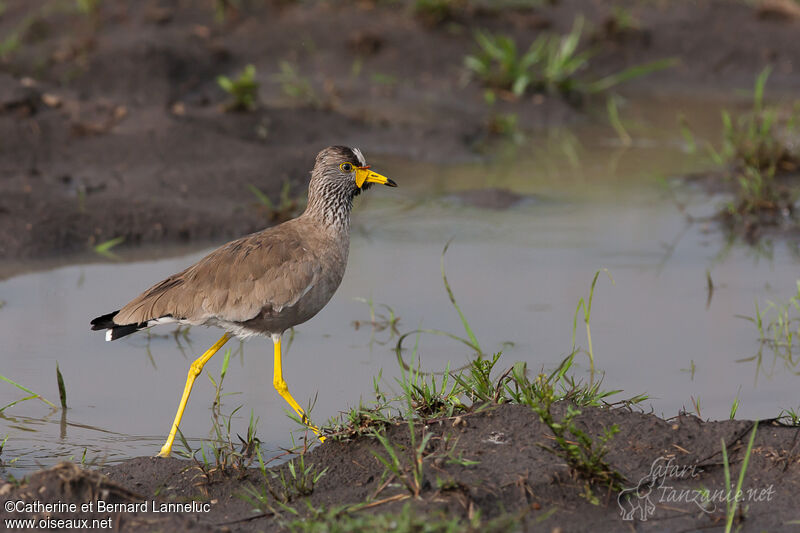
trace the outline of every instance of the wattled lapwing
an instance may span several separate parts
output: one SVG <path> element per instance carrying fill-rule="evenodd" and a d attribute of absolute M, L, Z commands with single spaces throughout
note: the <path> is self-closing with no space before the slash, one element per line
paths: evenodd
<path fill-rule="evenodd" d="M 111 341 L 151 326 L 170 323 L 216 326 L 225 330 L 223 336 L 190 366 L 187 380 L 170 433 L 159 454 L 164 457 L 169 456 L 194 381 L 210 358 L 232 337 L 270 336 L 274 344 L 274 387 L 300 417 L 307 422 L 305 412 L 292 397 L 282 376 L 281 353 L 281 336 L 284 331 L 313 317 L 326 305 L 338 287 L 344 275 L 349 249 L 350 215 L 353 199 L 373 183 L 396 187 L 395 182 L 370 170 L 360 149 L 334 145 L 323 150 L 317 156 L 310 180 L 307 207 L 299 217 L 228 243 L 181 272 L 171 276 L 150 288 L 117 311 L 98 317 L 91 321 L 92 330 L 106 330 L 106 340 Z M 317 428 L 310 426 L 318 436 Z"/>

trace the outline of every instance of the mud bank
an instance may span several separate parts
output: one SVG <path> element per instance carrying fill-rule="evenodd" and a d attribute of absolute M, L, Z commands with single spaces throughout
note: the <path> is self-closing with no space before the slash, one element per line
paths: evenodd
<path fill-rule="evenodd" d="M 591 485 L 595 504 L 587 498 L 586 481 L 557 456 L 543 449 L 554 445 L 552 434 L 528 406 L 498 405 L 462 416 L 429 421 L 416 427 L 417 444 L 425 433 L 432 435 L 422 454 L 418 498 L 376 458 L 388 457 L 387 449 L 374 438 L 360 437 L 350 441 L 328 441 L 307 452 L 303 460 L 315 472 L 326 472 L 305 496 L 290 489 L 286 505 L 256 512 L 246 498 L 249 486 L 260 492 L 268 481 L 279 496 L 283 493 L 277 472 L 290 476 L 286 463 L 264 474 L 258 469 L 219 469 L 184 460 L 141 457 L 91 471 L 66 463 L 30 475 L 24 482 L 0 486 L 4 500 L 73 503 L 78 505 L 98 500 L 116 504 L 136 504 L 130 511 L 95 513 L 5 512 L 4 518 L 112 519 L 116 530 L 280 531 L 288 528 L 301 529 L 297 521 L 351 520 L 363 514 L 391 514 L 412 513 L 430 526 L 458 519 L 478 530 L 593 531 L 679 531 L 724 529 L 727 496 L 721 442 L 725 441 L 735 489 L 753 422 L 747 421 L 704 422 L 688 414 L 667 420 L 625 409 L 585 408 L 576 424 L 595 440 L 615 424 L 620 431 L 608 444 L 607 462 L 625 478 L 622 493 Z M 745 531 L 786 531 L 797 518 L 796 494 L 800 481 L 799 429 L 764 420 L 759 425 L 744 479 L 741 509 L 734 522 Z M 412 457 L 409 426 L 400 422 L 385 433 L 403 465 L 402 476 L 411 476 Z M 152 512 L 170 510 L 169 504 L 192 506 L 197 512 Z M 710 491 L 704 503 L 702 490 Z M 340 512 L 326 515 L 333 508 Z"/>

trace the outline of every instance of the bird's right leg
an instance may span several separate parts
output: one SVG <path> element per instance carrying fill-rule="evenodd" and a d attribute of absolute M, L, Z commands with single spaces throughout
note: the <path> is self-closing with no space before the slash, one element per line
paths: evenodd
<path fill-rule="evenodd" d="M 169 457 L 179 425 L 195 380 L 202 370 L 204 366 L 210 359 L 232 336 L 231 334 L 226 332 L 219 340 L 200 357 L 191 364 L 183 394 L 169 435 L 158 456 L 161 457 Z"/>
<path fill-rule="evenodd" d="M 283 378 L 282 373 L 281 334 L 273 334 L 272 338 L 274 345 L 274 371 L 273 384 L 275 389 L 281 396 L 292 408 L 306 425 L 316 434 L 320 441 L 324 442 L 325 437 L 321 436 L 318 428 L 310 424 L 307 416 L 304 411 L 291 395 L 288 389 L 288 385 Z"/>

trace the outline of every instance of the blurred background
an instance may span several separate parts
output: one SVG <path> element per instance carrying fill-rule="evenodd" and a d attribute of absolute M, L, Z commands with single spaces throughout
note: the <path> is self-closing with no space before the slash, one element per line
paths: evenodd
<path fill-rule="evenodd" d="M 669 418 L 684 410 L 705 418 L 797 416 L 798 228 L 795 211 L 800 143 L 800 4 L 795 0 L 628 0 L 350 0 L 0 0 L 0 377 L 0 469 L 19 474 L 69 458 L 109 462 L 156 453 L 168 432 L 189 364 L 220 335 L 216 330 L 161 327 L 110 344 L 88 328 L 90 318 L 112 311 L 161 278 L 179 271 L 225 241 L 295 216 L 303 210 L 309 173 L 317 151 L 333 143 L 360 147 L 374 169 L 398 182 L 399 189 L 374 189 L 357 199 L 348 272 L 334 299 L 319 315 L 293 332 L 283 371 L 293 394 L 318 424 L 373 396 L 373 376 L 395 389 L 401 357 L 429 372 L 458 368 L 476 356 L 474 350 L 442 334 L 411 335 L 403 342 L 412 350 L 396 351 L 399 335 L 421 328 L 469 337 L 445 289 L 441 268 L 484 354 L 503 353 L 498 369 L 524 360 L 531 372 L 550 371 L 576 349 L 576 376 L 619 392 L 609 402 L 647 394 L 641 408 Z M 244 435 L 252 412 L 264 445 L 278 451 L 303 433 L 272 388 L 272 344 L 264 338 L 232 345 L 231 363 L 222 388 L 223 412 L 233 412 L 232 431 Z M 222 359 L 216 357 L 196 385 L 181 428 L 192 444 L 208 438 Z M 591 346 L 579 301 L 591 297 Z M 67 409 L 60 407 L 55 365 L 63 376 Z M 590 376 L 589 348 L 597 371 Z"/>

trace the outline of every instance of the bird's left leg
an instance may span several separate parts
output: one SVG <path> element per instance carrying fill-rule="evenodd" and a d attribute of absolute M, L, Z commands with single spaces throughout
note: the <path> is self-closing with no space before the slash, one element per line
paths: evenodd
<path fill-rule="evenodd" d="M 170 433 L 158 456 L 163 457 L 169 457 L 186 405 L 195 380 L 202 370 L 204 366 L 211 358 L 232 336 L 231 334 L 226 332 L 218 341 L 201 356 L 191 364 L 188 374 L 186 383 Z"/>
<path fill-rule="evenodd" d="M 289 392 L 287 383 L 283 380 L 282 371 L 281 346 L 281 334 L 273 334 L 272 338 L 274 345 L 274 373 L 273 384 L 275 389 L 281 396 L 293 409 L 304 423 L 317 435 L 320 440 L 324 442 L 325 437 L 321 436 L 318 428 L 310 424 L 307 416 L 304 411 Z"/>

